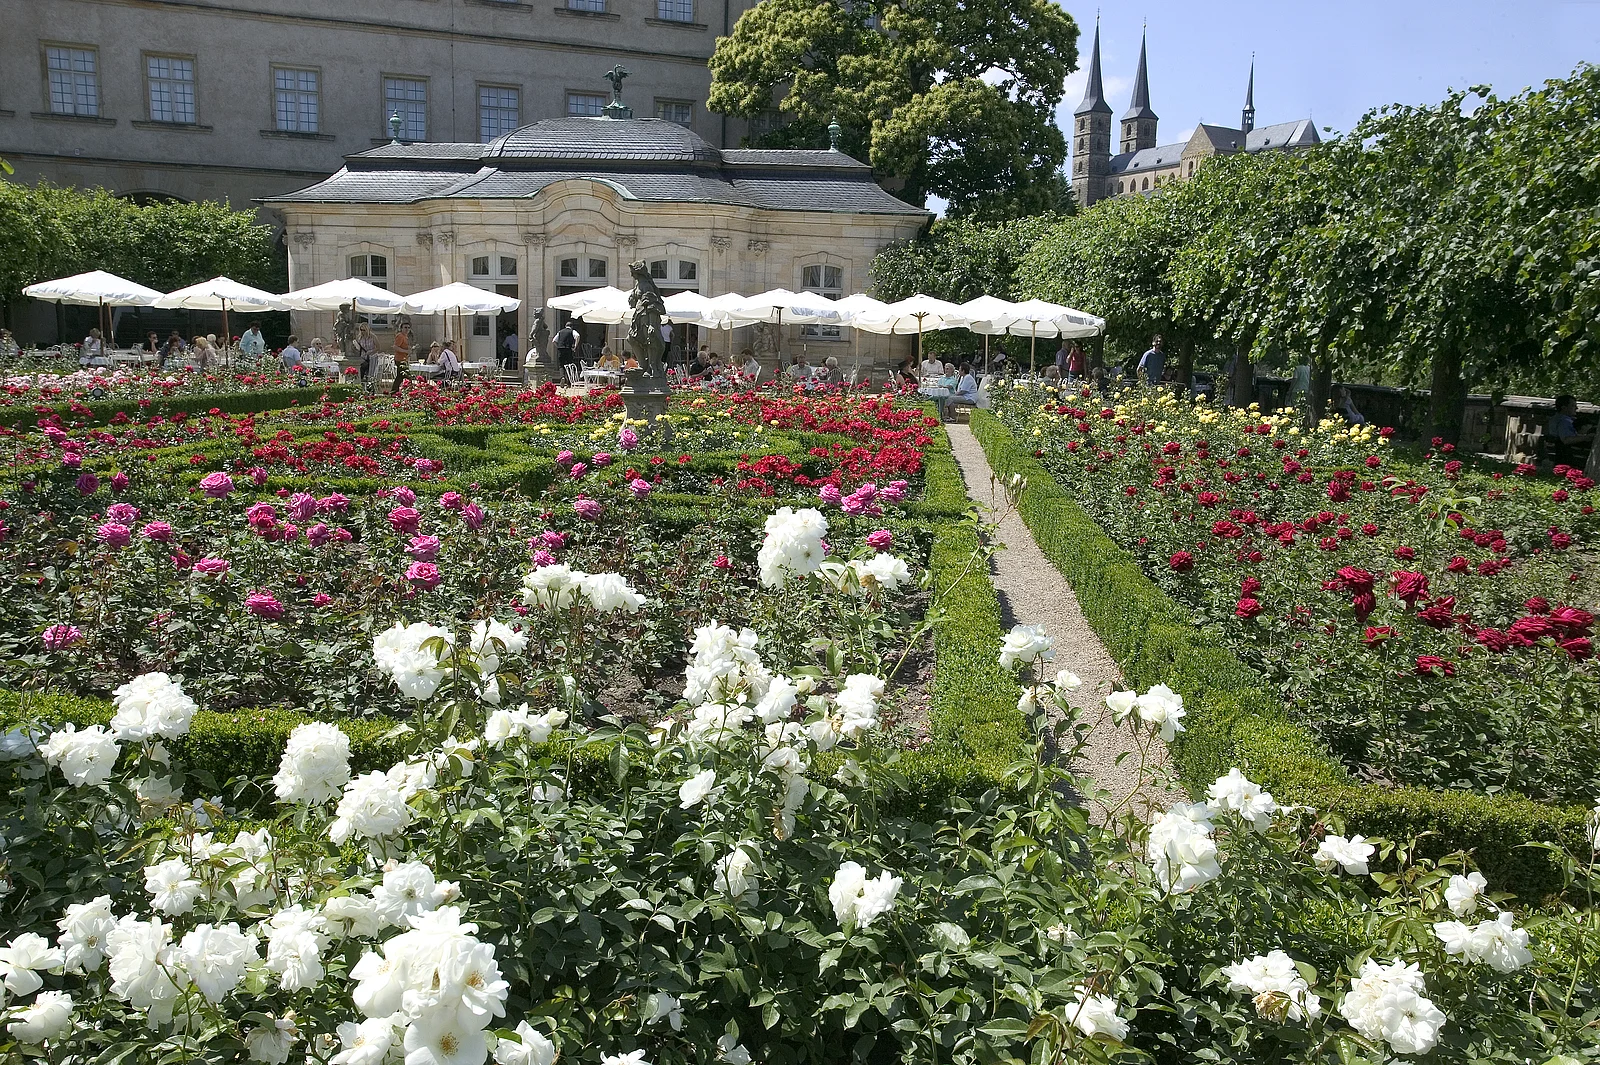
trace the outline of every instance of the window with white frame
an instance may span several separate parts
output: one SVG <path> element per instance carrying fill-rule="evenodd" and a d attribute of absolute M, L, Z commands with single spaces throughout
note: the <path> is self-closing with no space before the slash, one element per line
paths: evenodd
<path fill-rule="evenodd" d="M 801 287 L 803 291 L 816 293 L 832 299 L 842 298 L 843 290 L 843 267 L 822 264 L 802 266 Z M 815 339 L 842 339 L 841 327 L 829 325 L 807 325 L 802 328 L 802 336 Z"/>
<path fill-rule="evenodd" d="M 150 121 L 193 125 L 196 121 L 195 68 L 193 59 L 151 55 L 145 57 Z"/>
<path fill-rule="evenodd" d="M 657 0 L 657 19 L 666 21 L 693 22 L 694 18 L 694 0 Z"/>
<path fill-rule="evenodd" d="M 520 124 L 520 89 L 516 87 L 482 85 L 478 87 L 479 105 L 480 140 L 487 142 L 517 129 Z"/>
<path fill-rule="evenodd" d="M 698 264 L 695 260 L 659 258 L 650 260 L 648 264 L 649 273 L 652 279 L 662 283 L 661 287 L 670 291 L 693 290 L 698 288 Z"/>
<path fill-rule="evenodd" d="M 281 67 L 273 69 L 276 129 L 283 132 L 316 133 L 320 127 L 320 73 L 314 70 Z"/>
<path fill-rule="evenodd" d="M 608 99 L 604 94 L 577 92 L 568 92 L 567 97 L 567 113 L 569 117 L 596 117 L 603 116 Z"/>
<path fill-rule="evenodd" d="M 588 263 L 588 277 L 592 280 L 603 280 L 607 278 L 608 274 L 608 263 L 606 259 L 600 258 L 589 258 Z"/>
<path fill-rule="evenodd" d="M 469 277 L 476 279 L 494 279 L 516 278 L 518 271 L 518 262 L 515 256 L 501 255 L 497 256 L 483 255 L 474 255 L 469 260 Z M 491 273 L 491 266 L 498 266 L 498 273 Z"/>
<path fill-rule="evenodd" d="M 384 108 L 382 116 L 382 129 L 384 133 L 392 133 L 391 120 L 396 113 L 400 118 L 398 136 L 402 141 L 418 142 L 427 140 L 427 81 L 422 79 L 397 77 L 384 77 L 383 82 Z"/>
<path fill-rule="evenodd" d="M 391 290 L 387 256 L 379 253 L 363 253 L 348 256 L 348 273 L 350 277 L 366 281 L 376 287 L 387 290 Z M 386 315 L 362 315 L 373 327 L 385 327 L 389 323 Z"/>
<path fill-rule="evenodd" d="M 97 53 L 94 49 L 60 46 L 46 47 L 46 62 L 51 113 L 55 114 L 94 117 L 99 115 Z"/>
<path fill-rule="evenodd" d="M 657 98 L 656 103 L 656 117 L 686 127 L 691 125 L 693 114 L 693 101 L 662 99 Z"/>

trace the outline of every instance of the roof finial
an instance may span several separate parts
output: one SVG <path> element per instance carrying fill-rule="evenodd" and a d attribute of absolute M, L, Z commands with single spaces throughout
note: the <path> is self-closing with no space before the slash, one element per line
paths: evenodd
<path fill-rule="evenodd" d="M 1252 53 L 1246 98 L 1242 112 L 1240 128 L 1247 135 L 1254 129 L 1255 109 L 1253 101 L 1254 53 Z"/>
<path fill-rule="evenodd" d="M 842 127 L 835 116 L 831 121 L 827 129 L 829 141 L 829 149 L 834 152 L 839 152 L 841 136 L 843 131 Z"/>
<path fill-rule="evenodd" d="M 399 144 L 402 121 L 399 111 L 395 110 L 389 118 L 388 123 L 390 130 L 393 144 Z"/>
<path fill-rule="evenodd" d="M 612 84 L 612 100 L 603 108 L 604 117 L 612 119 L 627 119 L 632 117 L 632 109 L 624 104 L 621 99 L 622 81 L 632 73 L 619 63 L 602 76 Z"/>

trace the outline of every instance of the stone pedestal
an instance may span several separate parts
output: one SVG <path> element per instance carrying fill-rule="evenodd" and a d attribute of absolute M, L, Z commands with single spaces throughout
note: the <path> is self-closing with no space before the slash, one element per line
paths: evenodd
<path fill-rule="evenodd" d="M 652 375 L 643 369 L 625 370 L 625 383 L 619 391 L 630 421 L 645 421 L 644 433 L 655 435 L 660 446 L 669 445 L 673 434 L 669 423 L 661 418 L 667 412 L 671 392 L 664 379 Z"/>

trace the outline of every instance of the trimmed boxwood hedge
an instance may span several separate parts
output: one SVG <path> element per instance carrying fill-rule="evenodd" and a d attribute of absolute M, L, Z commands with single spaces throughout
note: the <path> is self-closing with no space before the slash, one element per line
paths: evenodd
<path fill-rule="evenodd" d="M 931 741 L 921 749 L 903 752 L 896 766 L 911 787 L 897 811 L 910 814 L 938 812 L 954 801 L 974 800 L 1001 785 L 1006 768 L 1027 754 L 1015 678 L 998 667 L 997 653 L 1001 637 L 1001 606 L 985 565 L 972 561 L 979 542 L 973 524 L 959 519 L 966 511 L 966 489 L 941 429 L 928 449 L 924 497 L 905 524 L 931 540 L 929 565 L 944 608 L 934 627 L 935 671 L 930 711 Z M 220 783 L 235 777 L 266 778 L 273 774 L 290 731 L 312 717 L 291 710 L 270 708 L 220 713 L 197 711 L 189 735 L 169 745 L 175 757 L 202 779 Z M 65 694 L 25 695 L 0 689 L 0 728 L 13 726 L 24 718 L 83 726 L 109 723 L 114 708 L 104 700 Z M 398 741 L 386 738 L 398 719 L 379 716 L 340 718 L 339 725 L 350 737 L 354 771 L 389 767 L 401 755 Z M 648 501 L 653 520 L 688 531 L 728 507 L 725 499 L 662 492 Z M 575 752 L 574 785 L 587 788 L 607 787 L 606 751 L 592 746 Z M 784 500 L 759 498 L 745 501 L 753 524 Z M 508 474 L 504 463 L 483 470 L 482 487 Z M 553 471 L 553 459 L 537 459 L 513 474 L 517 478 L 535 476 L 533 462 Z M 323 491 L 339 482 L 319 480 Z"/>
<path fill-rule="evenodd" d="M 1559 863 L 1547 851 L 1524 845 L 1532 841 L 1554 841 L 1582 854 L 1588 847 L 1586 810 L 1538 803 L 1524 798 L 1363 784 L 1353 778 L 1318 738 L 1288 716 L 1261 676 L 1210 635 L 1191 624 L 1186 610 L 1165 595 L 991 413 L 975 410 L 970 425 L 997 476 L 1020 474 L 1027 480 L 1019 511 L 1041 548 L 1071 585 L 1088 621 L 1119 664 L 1129 684 L 1141 687 L 1163 681 L 1185 697 L 1188 730 L 1172 750 L 1183 780 L 1194 794 L 1236 765 L 1282 800 L 1341 815 L 1352 830 L 1402 841 L 1420 837 L 1420 853 L 1435 858 L 1459 850 L 1470 851 L 1493 885 L 1537 901 L 1562 889 Z"/>
<path fill-rule="evenodd" d="M 192 394 L 150 397 L 150 406 L 141 407 L 137 398 L 97 401 L 81 404 L 76 411 L 68 404 L 20 404 L 0 409 L 0 425 L 11 426 L 34 422 L 45 416 L 42 407 L 47 407 L 67 423 L 77 422 L 106 423 L 120 413 L 143 418 L 180 412 L 193 413 L 215 409 L 230 414 L 256 413 L 299 406 L 320 405 L 325 397 L 330 401 L 337 402 L 359 394 L 359 388 L 346 385 L 315 387 L 251 390 L 217 394 Z"/>

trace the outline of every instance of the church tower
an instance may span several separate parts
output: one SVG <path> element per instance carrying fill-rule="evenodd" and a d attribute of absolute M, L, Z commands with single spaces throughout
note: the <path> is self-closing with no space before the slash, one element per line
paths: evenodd
<path fill-rule="evenodd" d="M 1105 100 L 1102 80 L 1099 26 L 1097 19 L 1089 76 L 1084 97 L 1074 112 L 1072 189 L 1078 208 L 1086 208 L 1107 195 L 1111 149 L 1112 110 Z"/>
<path fill-rule="evenodd" d="M 1121 153 L 1128 153 L 1156 146 L 1158 117 L 1150 106 L 1147 65 L 1146 44 L 1142 35 L 1141 50 L 1131 103 L 1121 120 Z"/>
<path fill-rule="evenodd" d="M 1240 130 L 1247 135 L 1253 130 L 1255 122 L 1255 108 L 1253 102 L 1253 90 L 1254 58 L 1252 55 L 1247 91 L 1241 118 Z"/>

